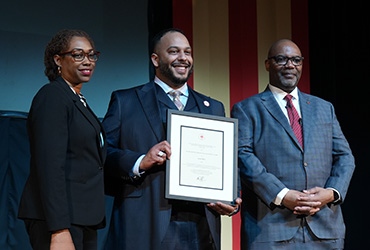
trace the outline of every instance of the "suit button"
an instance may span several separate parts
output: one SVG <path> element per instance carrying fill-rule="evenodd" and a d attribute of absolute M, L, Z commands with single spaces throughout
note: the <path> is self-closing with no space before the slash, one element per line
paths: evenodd
<path fill-rule="evenodd" d="M 307 167 L 308 165 L 308 163 L 306 161 L 304 164 L 304 167 Z"/>

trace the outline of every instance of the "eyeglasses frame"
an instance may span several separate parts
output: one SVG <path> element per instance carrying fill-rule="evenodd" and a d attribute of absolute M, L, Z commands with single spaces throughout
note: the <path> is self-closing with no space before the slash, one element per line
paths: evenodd
<path fill-rule="evenodd" d="M 277 64 L 281 66 L 285 66 L 288 62 L 288 61 L 292 61 L 290 62 L 295 66 L 301 66 L 303 63 L 304 57 L 298 56 L 288 57 L 283 55 L 279 55 L 277 56 L 269 57 L 268 60 L 269 60 L 273 59 L 276 63 Z M 280 64 L 276 62 L 276 58 L 278 57 L 282 57 L 286 58 L 286 62 L 284 64 Z M 301 64 L 296 65 L 292 60 L 293 58 L 297 58 L 297 57 L 301 59 Z"/>
<path fill-rule="evenodd" d="M 101 52 L 92 50 L 87 53 L 85 52 L 81 49 L 73 49 L 73 50 L 66 52 L 60 53 L 57 55 L 62 56 L 67 55 L 71 55 L 71 56 L 75 62 L 83 62 L 86 57 L 90 62 L 94 62 L 98 61 L 99 57 Z M 84 55 L 84 56 L 81 60 L 77 60 L 73 55 L 74 55 L 73 52 L 76 51 L 81 51 Z M 89 57 L 91 52 L 94 52 L 94 55 L 98 56 L 96 60 L 90 60 L 90 58 Z"/>

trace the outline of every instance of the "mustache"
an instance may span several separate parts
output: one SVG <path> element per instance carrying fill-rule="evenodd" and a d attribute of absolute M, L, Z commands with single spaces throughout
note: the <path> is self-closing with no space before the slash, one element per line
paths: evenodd
<path fill-rule="evenodd" d="M 171 66 L 175 67 L 178 66 L 182 66 L 189 67 L 192 65 L 188 63 L 172 63 Z"/>

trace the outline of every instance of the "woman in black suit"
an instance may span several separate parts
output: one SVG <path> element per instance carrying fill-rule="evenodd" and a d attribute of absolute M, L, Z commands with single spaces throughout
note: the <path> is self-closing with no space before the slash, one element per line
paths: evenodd
<path fill-rule="evenodd" d="M 23 192 L 19 209 L 19 217 L 25 221 L 32 247 L 39 250 L 46 249 L 97 249 L 97 235 L 96 230 L 105 226 L 103 175 L 103 168 L 106 151 L 104 142 L 105 138 L 105 133 L 98 119 L 89 107 L 81 93 L 82 84 L 91 80 L 99 55 L 92 40 L 85 32 L 77 30 L 62 30 L 53 37 L 45 49 L 44 63 L 46 68 L 45 73 L 50 82 L 41 88 L 34 98 L 29 114 L 27 123 L 31 152 L 31 162 L 30 173 Z"/>

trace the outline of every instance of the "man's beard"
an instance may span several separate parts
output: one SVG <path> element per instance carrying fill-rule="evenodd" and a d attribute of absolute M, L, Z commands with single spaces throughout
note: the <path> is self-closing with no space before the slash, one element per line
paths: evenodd
<path fill-rule="evenodd" d="M 282 89 L 287 92 L 294 90 L 294 89 L 298 84 L 300 77 L 301 76 L 297 73 L 292 73 L 294 76 L 294 78 L 287 78 L 280 72 L 281 73 L 277 74 L 278 79 L 277 79 L 279 83 L 278 86 L 281 90 Z"/>
<path fill-rule="evenodd" d="M 159 68 L 158 68 L 161 74 L 170 80 L 175 86 L 176 87 L 180 87 L 186 83 L 190 77 L 192 73 L 193 69 L 193 66 L 191 66 L 191 68 L 189 71 L 188 75 L 185 77 L 180 78 L 175 76 L 173 73 L 173 71 L 171 69 L 171 65 L 164 64 L 163 62 L 159 61 Z"/>

